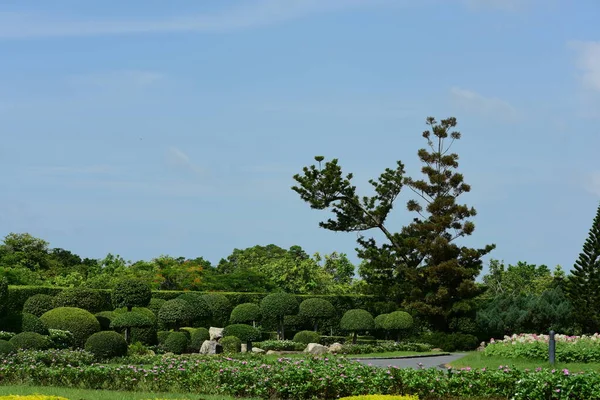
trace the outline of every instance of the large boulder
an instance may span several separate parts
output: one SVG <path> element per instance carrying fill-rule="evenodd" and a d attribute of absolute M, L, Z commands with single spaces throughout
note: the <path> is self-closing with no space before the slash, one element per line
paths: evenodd
<path fill-rule="evenodd" d="M 209 332 L 211 342 L 212 341 L 217 341 L 224 336 L 223 335 L 224 328 L 210 327 Z"/>
<path fill-rule="evenodd" d="M 336 353 L 340 352 L 343 348 L 343 345 L 339 343 L 335 342 L 337 343 L 333 343 L 330 347 L 329 345 L 329 352 L 332 353 Z"/>
<path fill-rule="evenodd" d="M 309 343 L 303 352 L 308 353 L 314 355 L 320 355 L 328 353 L 329 349 L 328 347 L 317 343 Z"/>
<path fill-rule="evenodd" d="M 215 340 L 207 340 L 202 343 L 202 344 L 199 351 L 200 354 L 208 355 L 213 354 L 219 354 L 223 352 L 222 346 Z"/>
<path fill-rule="evenodd" d="M 260 353 L 265 353 L 265 350 L 255 347 L 252 347 L 252 351 L 253 353 L 257 353 L 262 354 Z"/>

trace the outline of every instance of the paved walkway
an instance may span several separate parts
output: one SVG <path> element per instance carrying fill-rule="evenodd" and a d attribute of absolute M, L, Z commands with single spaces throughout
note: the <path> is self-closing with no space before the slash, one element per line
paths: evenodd
<path fill-rule="evenodd" d="M 429 357 L 406 358 L 402 359 L 374 359 L 358 360 L 365 364 L 380 367 L 396 366 L 400 368 L 419 368 L 419 363 L 421 363 L 423 368 L 427 368 L 436 367 L 445 369 L 444 364 L 450 363 L 466 355 L 465 354 L 459 353 L 452 353 L 454 354 Z"/>

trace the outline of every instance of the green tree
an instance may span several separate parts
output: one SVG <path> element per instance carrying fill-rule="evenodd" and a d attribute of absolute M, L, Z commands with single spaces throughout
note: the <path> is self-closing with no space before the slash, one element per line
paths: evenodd
<path fill-rule="evenodd" d="M 545 291 L 555 286 L 557 281 L 561 279 L 564 274 L 559 265 L 555 268 L 554 273 L 545 265 L 536 265 L 520 261 L 515 265 L 510 265 L 506 268 L 504 263 L 492 258 L 489 265 L 489 272 L 483 276 L 483 282 L 487 288 L 486 297 L 495 296 L 504 294 L 514 296 L 522 294 L 528 295 L 533 294 L 539 295 Z"/>
<path fill-rule="evenodd" d="M 1 259 L 0 260 L 0 265 L 11 267 L 24 267 L 32 271 L 41 271 L 48 270 L 51 265 L 48 245 L 48 242 L 33 236 L 28 233 L 9 233 L 5 237 L 0 250 Z"/>
<path fill-rule="evenodd" d="M 495 245 L 489 245 L 479 250 L 457 245 L 457 239 L 471 235 L 476 227 L 470 219 L 476 215 L 475 209 L 458 203 L 458 198 L 472 189 L 464 182 L 463 175 L 454 171 L 458 166 L 458 154 L 448 152 L 453 143 L 462 136 L 455 130 L 456 118 L 449 118 L 438 122 L 430 116 L 426 122 L 430 129 L 422 133 L 430 150 L 423 148 L 418 151 L 418 157 L 424 165 L 421 170 L 426 178 L 417 180 L 404 176 L 404 165 L 399 160 L 395 169 L 386 169 L 378 179 L 369 181 L 376 194 L 360 198 L 352 182 L 353 174 L 344 176 L 336 158 L 323 164 L 324 156 L 314 157 L 318 164 L 303 168 L 303 175 L 297 174 L 293 177 L 299 185 L 292 187 L 313 209 L 330 209 L 335 217 L 319 224 L 322 228 L 334 231 L 359 232 L 377 229 L 384 235 L 386 241 L 379 245 L 374 238 L 358 237 L 358 256 L 366 262 L 358 270 L 364 280 L 378 292 L 388 293 L 406 308 L 415 310 L 435 329 L 447 331 L 457 318 L 474 318 L 475 308 L 473 300 L 482 291 L 474 282 L 482 267 L 481 258 L 494 249 Z M 404 185 L 418 197 L 407 202 L 407 210 L 415 215 L 412 222 L 396 233 L 390 230 L 386 220 Z"/>
<path fill-rule="evenodd" d="M 600 206 L 599 206 L 587 238 L 584 244 L 583 249 L 571 272 L 571 275 L 566 283 L 566 291 L 574 307 L 577 311 L 577 315 L 582 326 L 587 332 L 597 332 L 600 327 L 600 219 Z"/>

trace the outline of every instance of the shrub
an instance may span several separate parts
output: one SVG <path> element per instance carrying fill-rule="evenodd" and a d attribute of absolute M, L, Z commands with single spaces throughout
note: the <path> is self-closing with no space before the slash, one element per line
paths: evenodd
<path fill-rule="evenodd" d="M 298 310 L 298 301 L 294 295 L 287 293 L 273 293 L 264 297 L 260 304 L 260 308 L 263 318 L 272 319 L 278 321 L 278 335 L 280 339 L 284 339 L 284 329 L 283 320 L 286 315 L 294 315 Z"/>
<path fill-rule="evenodd" d="M 476 336 L 467 334 L 457 333 L 431 332 L 422 336 L 421 341 L 431 344 L 432 346 L 448 352 L 459 351 L 470 351 L 476 349 L 478 345 L 478 339 Z"/>
<path fill-rule="evenodd" d="M 102 331 L 106 331 L 110 330 L 110 325 L 112 321 L 113 317 L 113 312 L 111 311 L 102 311 L 102 312 L 95 314 L 95 316 L 99 323 Z"/>
<path fill-rule="evenodd" d="M 8 341 L 4 340 L 0 340 L 0 356 L 8 355 L 9 354 L 14 353 L 18 350 L 17 349 L 13 344 Z"/>
<path fill-rule="evenodd" d="M 49 339 L 53 348 L 58 349 L 66 349 L 70 348 L 74 346 L 74 337 L 72 333 L 68 331 L 64 330 L 53 329 L 49 329 Z"/>
<path fill-rule="evenodd" d="M 418 396 L 410 395 L 384 395 L 378 394 L 376 395 L 364 395 L 345 397 L 339 398 L 339 400 L 419 400 Z"/>
<path fill-rule="evenodd" d="M 219 343 L 222 345 L 224 354 L 225 353 L 238 353 L 241 351 L 241 347 L 242 341 L 238 338 L 234 336 L 226 336 L 221 339 L 220 339 Z"/>
<path fill-rule="evenodd" d="M 146 307 L 149 303 L 151 301 L 152 293 L 150 286 L 142 281 L 127 279 L 129 280 L 124 280 L 118 283 L 113 290 L 111 296 L 112 303 L 114 308 L 126 307 L 129 312 L 134 307 Z"/>
<path fill-rule="evenodd" d="M 157 330 L 155 326 L 149 327 L 137 327 L 131 328 L 131 340 L 130 338 L 131 343 L 139 342 L 144 345 L 151 346 L 158 344 L 157 334 Z"/>
<path fill-rule="evenodd" d="M 154 326 L 154 321 L 150 318 L 144 313 L 136 311 L 127 312 L 116 314 L 112 320 L 110 326 L 112 329 L 119 330 L 136 327 L 141 328 Z"/>
<path fill-rule="evenodd" d="M 123 336 L 116 332 L 110 331 L 103 331 L 92 334 L 87 340 L 85 344 L 85 350 L 93 354 L 97 360 L 105 360 L 110 358 L 126 356 L 127 352 L 128 346 Z"/>
<path fill-rule="evenodd" d="M 46 312 L 54 308 L 53 303 L 54 299 L 52 296 L 45 294 L 37 294 L 28 298 L 25 302 L 23 306 L 23 312 L 32 314 L 38 317 L 42 315 Z"/>
<path fill-rule="evenodd" d="M 374 319 L 375 329 L 378 330 L 384 330 L 384 322 L 387 317 L 390 314 L 383 314 L 376 316 Z"/>
<path fill-rule="evenodd" d="M 335 309 L 333 305 L 328 301 L 324 299 L 320 298 L 311 298 L 305 300 L 300 303 L 299 310 L 299 315 L 312 322 L 315 331 L 319 330 L 318 329 L 318 322 L 321 320 L 331 318 L 335 315 Z"/>
<path fill-rule="evenodd" d="M 158 331 L 157 334 L 158 343 L 162 345 L 166 340 L 171 333 L 174 333 L 171 331 Z"/>
<path fill-rule="evenodd" d="M 383 322 L 383 327 L 385 330 L 392 331 L 397 333 L 397 340 L 399 340 L 400 333 L 401 331 L 410 329 L 413 325 L 414 322 L 412 316 L 406 312 L 402 311 L 396 311 L 387 315 L 387 316 Z"/>
<path fill-rule="evenodd" d="M 191 317 L 186 321 L 198 323 L 209 318 L 211 316 L 211 312 L 210 308 L 208 304 L 201 294 L 188 292 L 181 295 L 176 298 L 185 302 L 190 306 L 191 313 Z"/>
<path fill-rule="evenodd" d="M 260 317 L 260 308 L 258 304 L 252 303 L 244 303 L 236 306 L 232 311 L 230 317 L 230 322 L 233 324 L 243 323 L 246 324 L 250 323 L 254 324 Z"/>
<path fill-rule="evenodd" d="M 97 290 L 82 288 L 76 288 L 63 291 L 53 298 L 53 308 L 70 307 L 83 309 L 92 313 L 96 313 L 102 311 L 110 309 L 110 304 L 107 303 L 106 298 L 102 293 Z"/>
<path fill-rule="evenodd" d="M 8 341 L 11 338 L 17 334 L 13 332 L 0 331 L 0 340 L 4 340 Z"/>
<path fill-rule="evenodd" d="M 193 320 L 197 314 L 190 302 L 179 298 L 167 301 L 166 301 L 161 308 L 159 312 L 158 318 L 165 326 L 177 329 L 182 325 Z"/>
<path fill-rule="evenodd" d="M 259 330 L 250 325 L 242 324 L 232 324 L 234 325 L 229 325 L 224 329 L 223 336 L 234 336 L 240 339 L 242 342 L 249 343 L 260 339 L 261 335 Z"/>
<path fill-rule="evenodd" d="M 307 345 L 310 343 L 320 343 L 320 336 L 317 332 L 304 330 L 306 331 L 301 331 L 295 334 L 293 341 L 296 342 L 302 343 Z"/>
<path fill-rule="evenodd" d="M 158 314 L 160 309 L 162 306 L 166 301 L 167 300 L 156 298 L 152 298 L 147 306 L 147 308 L 153 312 L 156 318 L 157 317 L 158 319 Z"/>
<path fill-rule="evenodd" d="M 49 332 L 43 322 L 41 322 L 39 318 L 32 314 L 26 313 L 13 313 L 0 320 L 0 324 L 5 330 L 16 333 L 27 332 L 35 332 L 46 336 Z"/>
<path fill-rule="evenodd" d="M 11 338 L 9 342 L 16 348 L 20 349 L 29 350 L 27 349 L 36 350 L 43 350 L 48 348 L 50 343 L 47 337 L 33 332 L 23 332 L 18 334 Z"/>
<path fill-rule="evenodd" d="M 171 352 L 175 354 L 181 354 L 185 352 L 188 347 L 189 342 L 187 336 L 182 332 L 172 332 L 166 339 L 163 345 L 163 347 L 167 352 Z"/>
<path fill-rule="evenodd" d="M 69 331 L 73 334 L 74 345 L 82 348 L 85 344 L 85 341 L 93 334 L 100 331 L 100 324 L 93 314 L 83 309 L 72 307 L 61 307 L 49 311 L 42 315 L 41 320 L 49 329 L 57 329 Z"/>
<path fill-rule="evenodd" d="M 210 293 L 202 295 L 202 297 L 208 306 L 212 317 L 211 319 L 214 324 L 220 326 L 224 326 L 227 322 L 229 318 L 232 308 L 231 304 L 227 297 L 221 294 L 215 293 Z"/>
<path fill-rule="evenodd" d="M 289 340 L 265 340 L 267 341 L 258 342 L 254 343 L 254 346 L 267 351 L 271 350 L 274 351 L 302 351 L 307 347 L 302 343 L 300 343 Z"/>
<path fill-rule="evenodd" d="M 369 330 L 375 328 L 374 319 L 368 311 L 360 309 L 354 309 L 346 312 L 343 316 L 340 322 L 340 328 L 343 330 L 348 331 L 353 333 L 353 343 L 356 343 L 357 336 L 357 332 Z"/>
<path fill-rule="evenodd" d="M 202 346 L 203 342 L 210 339 L 210 335 L 208 329 L 202 327 L 194 329 L 191 333 L 191 337 L 189 347 L 191 351 L 198 352 Z"/>
<path fill-rule="evenodd" d="M 5 277 L 0 277 L 0 316 L 8 307 L 7 308 L 8 301 L 8 283 Z"/>

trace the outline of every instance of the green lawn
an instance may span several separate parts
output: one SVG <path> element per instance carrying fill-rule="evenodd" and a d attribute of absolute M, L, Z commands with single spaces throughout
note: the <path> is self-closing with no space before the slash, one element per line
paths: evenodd
<path fill-rule="evenodd" d="M 480 352 L 471 352 L 464 357 L 449 364 L 455 368 L 470 367 L 474 369 L 479 369 L 483 368 L 492 369 L 496 369 L 502 366 L 509 366 L 510 368 L 527 369 L 533 370 L 539 367 L 550 369 L 554 368 L 558 370 L 567 369 L 574 372 L 585 371 L 595 371 L 600 372 L 600 363 L 565 363 L 557 362 L 553 367 L 546 360 L 538 360 L 522 359 L 516 358 L 512 359 L 493 357 L 486 357 Z"/>
<path fill-rule="evenodd" d="M 0 386 L 0 395 L 25 395 L 38 394 L 59 396 L 64 397 L 70 400 L 137 400 L 172 399 L 201 400 L 233 400 L 233 397 L 223 396 L 216 396 L 193 394 L 159 393 L 128 392 L 101 390 L 88 390 L 67 388 L 53 387 L 12 386 Z M 250 400 L 249 397 L 244 400 Z"/>

